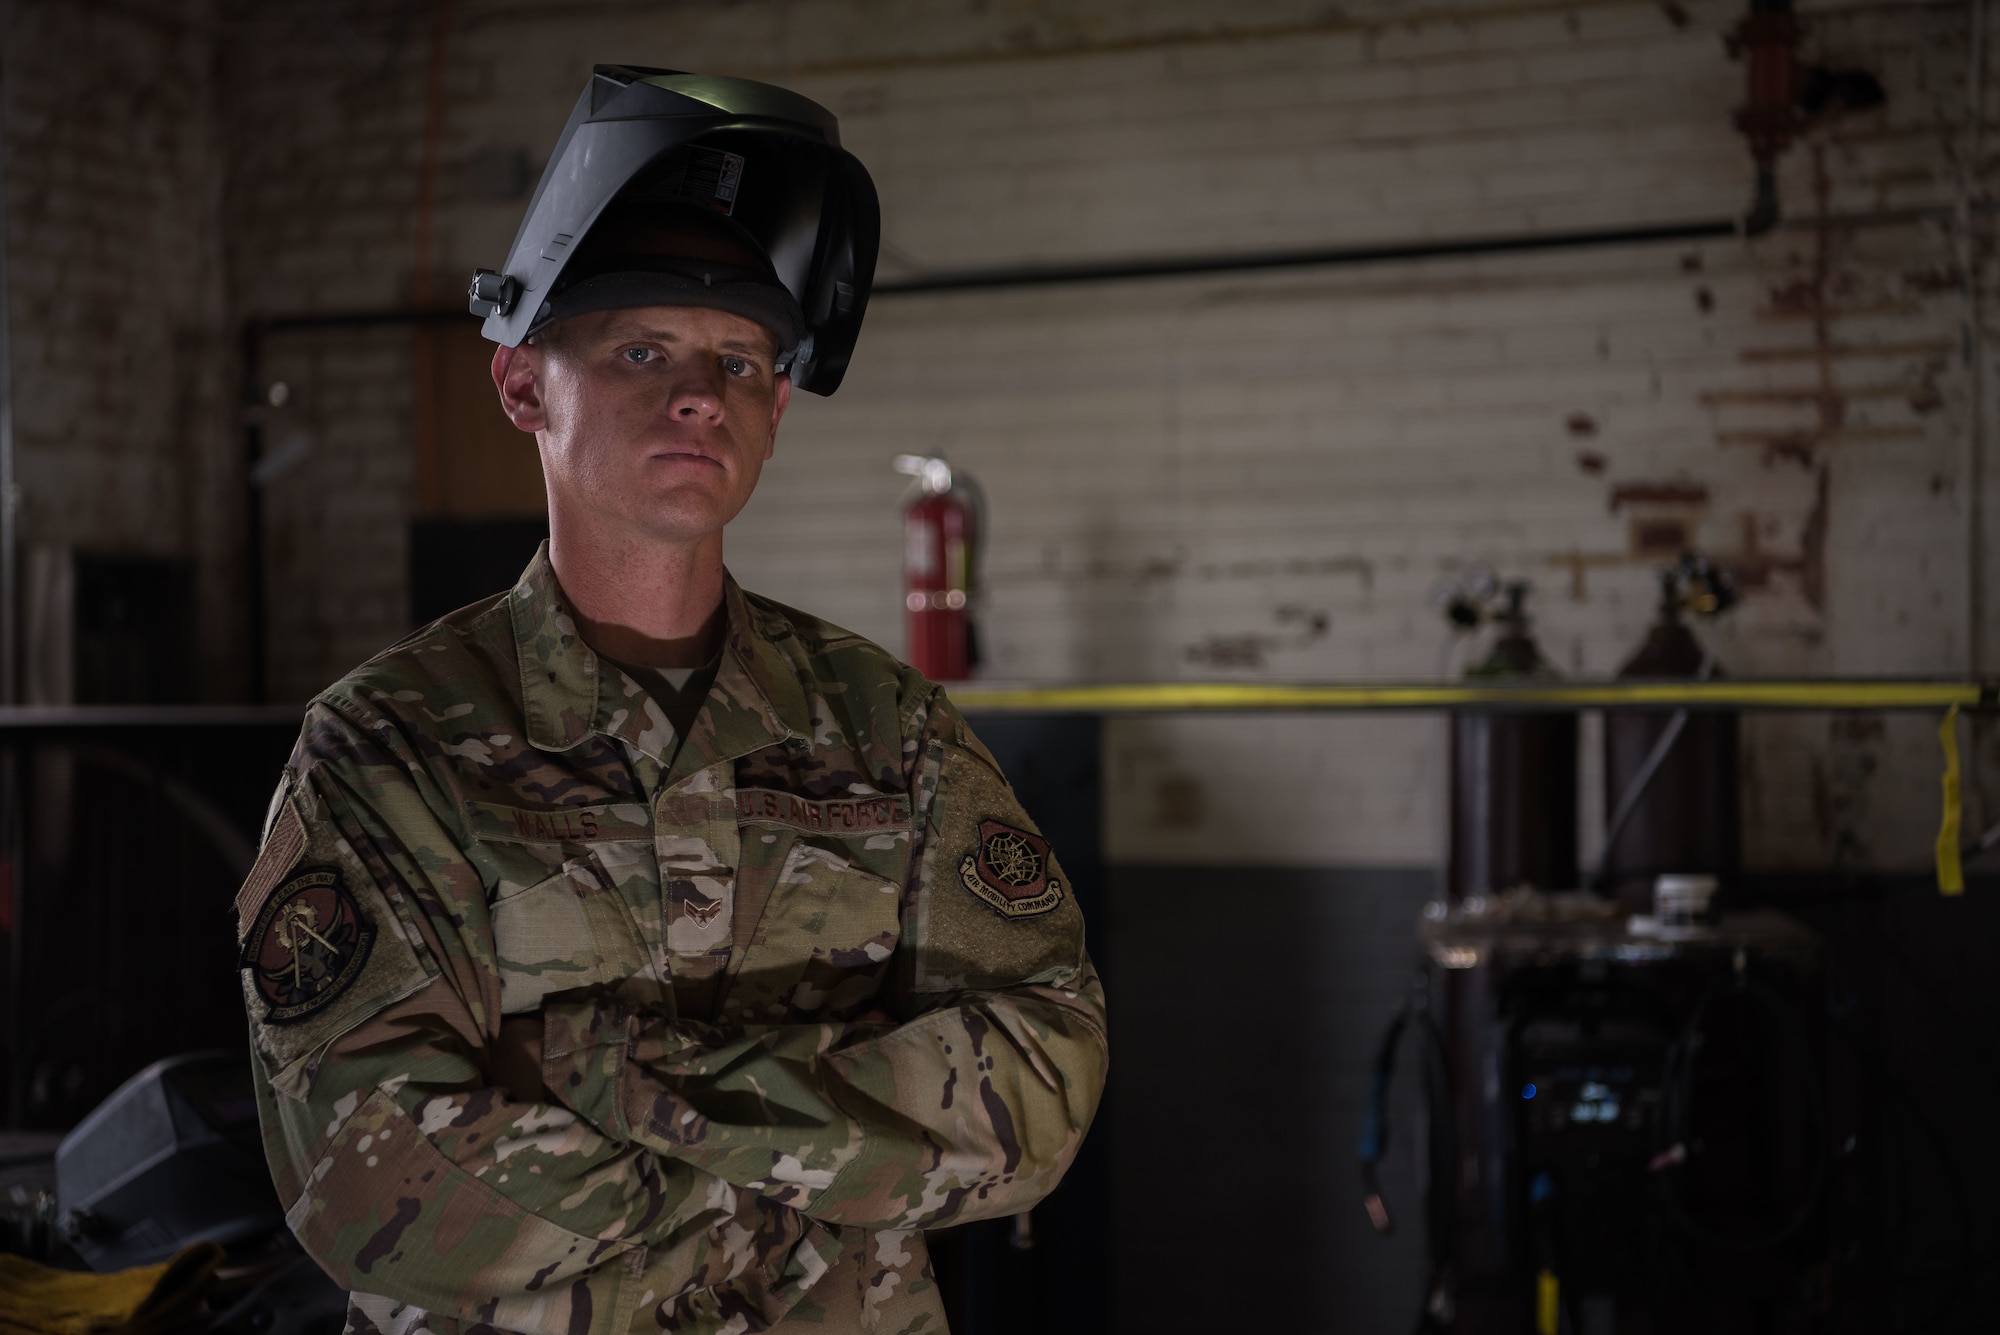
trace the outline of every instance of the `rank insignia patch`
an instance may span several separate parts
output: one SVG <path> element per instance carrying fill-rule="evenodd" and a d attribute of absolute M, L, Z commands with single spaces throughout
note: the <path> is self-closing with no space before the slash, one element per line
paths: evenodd
<path fill-rule="evenodd" d="M 967 890 L 1003 915 L 1012 918 L 1034 916 L 1051 911 L 1062 903 L 1065 892 L 1061 881 L 1049 874 L 1048 843 L 1038 836 L 989 819 L 979 824 L 980 846 L 976 854 L 967 854 L 959 865 L 959 877 Z"/>
<path fill-rule="evenodd" d="M 267 1006 L 262 1020 L 268 1024 L 287 1024 L 305 1020 L 337 999 L 359 975 L 375 938 L 375 929 L 362 916 L 354 898 L 343 885 L 339 871 L 329 867 L 303 867 L 267 895 L 248 934 L 239 966 L 250 970 L 254 987 Z"/>

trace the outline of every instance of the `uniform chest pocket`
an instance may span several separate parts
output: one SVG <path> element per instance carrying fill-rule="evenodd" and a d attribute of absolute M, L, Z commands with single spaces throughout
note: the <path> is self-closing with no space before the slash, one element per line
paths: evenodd
<path fill-rule="evenodd" d="M 501 980 L 501 1012 L 508 1015 L 536 1011 L 548 995 L 580 987 L 612 983 L 655 972 L 629 911 L 593 858 L 570 859 L 557 874 L 493 901 L 490 912 L 496 958 Z"/>
<path fill-rule="evenodd" d="M 875 999 L 900 936 L 900 886 L 859 867 L 833 847 L 797 839 L 778 867 L 760 920 L 724 1000 L 723 1011 L 743 1024 L 844 1020 L 868 1009 Z"/>

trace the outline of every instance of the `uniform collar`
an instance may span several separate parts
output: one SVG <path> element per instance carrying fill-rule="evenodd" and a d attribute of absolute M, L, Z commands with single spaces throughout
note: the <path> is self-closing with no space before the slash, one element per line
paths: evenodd
<path fill-rule="evenodd" d="M 626 741 L 665 765 L 664 750 L 672 734 L 644 708 L 632 708 L 623 685 L 630 680 L 616 664 L 599 656 L 582 638 L 573 609 L 562 591 L 544 542 L 510 594 L 509 606 L 520 668 L 526 740 L 544 751 L 567 752 L 594 734 Z M 790 634 L 790 627 L 753 609 L 737 583 L 725 573 L 726 639 L 714 683 L 692 730 L 673 758 L 673 777 L 809 734 L 805 697 L 789 660 L 776 641 Z"/>

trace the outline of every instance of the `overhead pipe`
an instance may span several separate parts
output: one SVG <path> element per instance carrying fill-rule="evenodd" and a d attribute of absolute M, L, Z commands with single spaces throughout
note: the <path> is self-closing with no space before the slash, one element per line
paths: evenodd
<path fill-rule="evenodd" d="M 1740 234 L 1743 225 L 1735 218 L 1519 235 L 1387 242 L 1299 249 L 941 270 L 898 279 L 877 280 L 874 295 L 912 295 L 1031 286 L 1054 286 L 1305 267 L 1341 267 L 1543 251 L 1718 239 Z"/>

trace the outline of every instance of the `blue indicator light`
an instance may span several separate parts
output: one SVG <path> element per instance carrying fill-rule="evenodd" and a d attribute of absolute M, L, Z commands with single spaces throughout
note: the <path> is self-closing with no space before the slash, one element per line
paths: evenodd
<path fill-rule="evenodd" d="M 1536 1086 L 1532 1083 L 1528 1083 L 1523 1087 L 1521 1095 L 1524 1100 L 1532 1100 L 1536 1095 L 1537 1091 Z"/>

